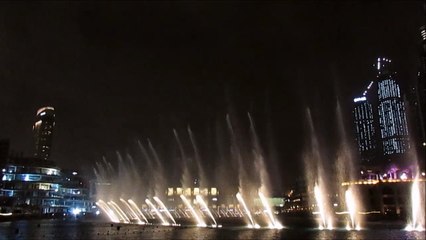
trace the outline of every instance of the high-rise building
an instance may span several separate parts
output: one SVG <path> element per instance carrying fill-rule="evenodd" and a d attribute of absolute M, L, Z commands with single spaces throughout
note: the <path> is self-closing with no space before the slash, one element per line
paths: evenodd
<path fill-rule="evenodd" d="M 409 142 L 406 112 L 405 106 L 399 85 L 395 79 L 395 74 L 391 68 L 391 60 L 386 58 L 378 58 L 375 65 L 377 72 L 376 79 L 370 83 L 362 95 L 354 99 L 354 108 L 353 112 L 355 132 L 359 151 L 363 165 L 377 166 L 383 168 L 392 163 L 401 164 L 407 151 L 410 147 Z"/>
<path fill-rule="evenodd" d="M 356 139 L 358 144 L 358 149 L 361 156 L 362 164 L 369 165 L 373 161 L 376 156 L 377 147 L 376 146 L 377 139 L 376 138 L 376 133 L 374 125 L 374 111 L 372 103 L 367 99 L 367 95 L 374 82 L 372 80 L 364 92 L 362 96 L 354 99 L 354 108 L 353 112 L 355 128 L 356 135 Z"/>
<path fill-rule="evenodd" d="M 55 123 L 55 112 L 53 107 L 43 107 L 38 110 L 37 113 L 35 122 L 33 126 L 34 139 L 35 145 L 35 149 L 34 156 L 39 159 L 48 160 L 51 154 L 52 140 Z"/>
<path fill-rule="evenodd" d="M 399 85 L 394 78 L 394 74 L 390 67 L 391 60 L 384 58 L 379 58 L 377 64 L 378 76 L 377 74 L 378 103 L 379 123 L 383 153 L 390 162 L 392 155 L 405 153 L 409 147 L 409 142 L 407 122 L 404 102 L 402 98 Z"/>

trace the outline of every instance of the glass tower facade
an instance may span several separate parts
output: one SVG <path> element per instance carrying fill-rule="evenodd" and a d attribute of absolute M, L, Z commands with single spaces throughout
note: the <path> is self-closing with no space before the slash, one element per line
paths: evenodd
<path fill-rule="evenodd" d="M 370 163 L 373 159 L 375 154 L 376 148 L 376 133 L 374 123 L 373 104 L 368 100 L 367 95 L 371 87 L 373 86 L 374 82 L 372 81 L 364 92 L 362 96 L 354 99 L 354 107 L 353 114 L 355 127 L 356 137 L 359 153 L 360 151 L 362 161 L 366 164 Z"/>
<path fill-rule="evenodd" d="M 370 83 L 361 96 L 354 99 L 353 117 L 354 121 L 354 126 L 358 148 L 361 158 L 363 164 L 383 167 L 394 161 L 401 162 L 402 158 L 402 154 L 406 153 L 410 147 L 409 142 L 406 112 L 405 105 L 401 93 L 400 86 L 394 78 L 394 74 L 390 68 L 391 60 L 384 58 L 378 58 L 375 65 L 377 72 L 376 79 Z"/>
<path fill-rule="evenodd" d="M 385 156 L 395 154 L 401 154 L 406 152 L 409 147 L 409 143 L 407 123 L 405 106 L 400 93 L 400 88 L 396 81 L 393 79 L 393 75 L 389 68 L 391 60 L 385 58 L 379 59 L 377 64 L 378 70 L 377 85 L 378 97 L 378 109 L 380 133 L 382 145 L 383 153 Z"/>
<path fill-rule="evenodd" d="M 55 124 L 55 112 L 53 107 L 44 107 L 37 110 L 36 120 L 33 126 L 34 139 L 35 145 L 35 151 L 34 156 L 39 159 L 48 160 L 50 156 L 51 152 L 52 141 L 53 131 Z"/>

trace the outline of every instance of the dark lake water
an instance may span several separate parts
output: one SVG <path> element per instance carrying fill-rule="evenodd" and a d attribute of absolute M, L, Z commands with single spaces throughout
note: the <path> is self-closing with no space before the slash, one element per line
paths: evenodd
<path fill-rule="evenodd" d="M 71 239 L 96 240 L 111 239 L 111 240 L 126 239 L 132 240 L 141 239 L 426 239 L 425 232 L 409 232 L 398 229 L 366 229 L 359 231 L 334 230 L 332 231 L 321 231 L 311 228 L 287 228 L 279 230 L 263 229 L 249 229 L 242 227 L 225 227 L 216 229 L 210 228 L 149 226 L 133 225 L 115 224 L 95 222 L 88 222 L 57 220 L 21 220 L 23 221 L 5 222 L 0 222 L 0 239 L 39 239 L 48 240 Z"/>

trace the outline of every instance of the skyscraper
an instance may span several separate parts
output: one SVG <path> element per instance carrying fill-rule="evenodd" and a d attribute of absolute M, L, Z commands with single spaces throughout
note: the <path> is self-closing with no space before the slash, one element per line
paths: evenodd
<path fill-rule="evenodd" d="M 376 156 L 377 147 L 376 146 L 377 139 L 374 124 L 373 104 L 367 99 L 368 93 L 374 82 L 372 80 L 364 92 L 362 96 L 354 99 L 354 108 L 353 113 L 354 117 L 355 131 L 357 136 L 356 138 L 358 145 L 358 149 L 360 153 L 361 157 L 362 164 L 369 165 L 373 161 Z"/>
<path fill-rule="evenodd" d="M 395 74 L 391 68 L 391 60 L 386 58 L 378 58 L 375 65 L 377 72 L 376 79 L 370 83 L 361 96 L 354 99 L 354 108 L 353 113 L 356 138 L 361 159 L 363 165 L 371 165 L 383 168 L 392 163 L 400 164 L 404 161 L 405 154 L 410 147 L 409 142 L 406 112 L 399 85 L 395 79 Z"/>
<path fill-rule="evenodd" d="M 390 67 L 391 60 L 384 58 L 378 58 L 377 67 L 378 73 L 377 78 L 379 123 L 383 153 L 387 159 L 385 160 L 392 161 L 391 156 L 405 153 L 409 147 L 409 143 L 407 122 L 404 102 L 401 96 L 399 84 L 394 80 L 394 74 L 391 70 L 391 65 Z"/>
<path fill-rule="evenodd" d="M 52 144 L 52 140 L 53 132 L 55 124 L 55 113 L 53 107 L 44 107 L 37 110 L 36 119 L 33 128 L 35 147 L 35 151 L 34 156 L 38 158 L 46 160 L 50 157 Z"/>

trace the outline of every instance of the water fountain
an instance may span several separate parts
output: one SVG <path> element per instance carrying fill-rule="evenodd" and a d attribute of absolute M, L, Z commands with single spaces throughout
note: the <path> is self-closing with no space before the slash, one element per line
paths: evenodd
<path fill-rule="evenodd" d="M 217 225 L 217 223 L 215 219 L 212 214 L 207 205 L 201 196 L 202 195 L 197 195 L 196 198 L 197 202 L 200 203 L 214 223 L 213 227 L 216 227 Z"/>
<path fill-rule="evenodd" d="M 128 199 L 129 204 L 134 207 L 141 217 L 144 219 L 145 223 L 148 223 L 148 221 L 144 214 L 142 212 L 138 207 L 135 202 L 131 199 Z"/>
<path fill-rule="evenodd" d="M 96 202 L 96 205 L 102 209 L 107 215 L 112 222 L 116 222 L 116 223 L 120 222 L 119 218 L 117 216 L 114 212 L 103 200 L 98 200 L 100 201 Z"/>
<path fill-rule="evenodd" d="M 170 219 L 171 221 L 172 219 L 173 224 L 176 225 L 176 222 L 172 215 L 171 215 L 169 211 L 164 204 L 158 197 L 154 197 L 154 199 L 157 203 L 158 204 L 163 208 L 167 215 Z"/>
<path fill-rule="evenodd" d="M 260 228 L 260 226 L 256 223 L 255 222 L 250 212 L 250 211 L 247 206 L 241 194 L 238 192 L 236 195 L 236 197 L 241 205 L 242 205 L 244 209 L 246 214 L 248 217 L 250 221 L 250 224 L 247 226 L 250 228 Z"/>
<path fill-rule="evenodd" d="M 193 218 L 195 223 L 199 226 L 206 226 L 204 215 L 215 226 L 220 226 L 217 217 L 232 218 L 242 218 L 247 217 L 248 225 L 253 228 L 260 228 L 263 223 L 272 228 L 278 228 L 282 227 L 274 215 L 267 199 L 269 195 L 271 188 L 267 165 L 256 131 L 252 116 L 248 114 L 249 127 L 245 136 L 230 114 L 226 118 L 226 126 L 228 130 L 228 139 L 218 140 L 218 145 L 222 150 L 220 162 L 225 160 L 226 164 L 219 163 L 216 167 L 217 172 L 231 172 L 230 164 L 237 169 L 236 174 L 228 174 L 225 178 L 224 184 L 229 192 L 234 192 L 234 188 L 239 190 L 236 199 L 245 210 L 237 209 L 235 205 L 229 209 L 218 209 L 214 213 L 203 197 L 208 195 L 213 201 L 217 201 L 217 195 L 210 195 L 209 184 L 214 177 L 219 182 L 223 180 L 218 176 L 208 176 L 202 150 L 197 144 L 195 132 L 188 126 L 185 131 L 186 135 L 182 139 L 175 128 L 171 133 L 175 140 L 175 151 L 179 156 L 165 156 L 154 147 L 153 140 L 137 141 L 137 152 L 116 153 L 116 162 L 107 161 L 105 157 L 100 162 L 96 163 L 95 173 L 97 180 L 98 207 L 113 222 L 132 223 L 143 224 L 157 222 L 151 220 L 157 218 L 162 225 L 175 225 L 179 221 L 187 221 L 181 218 Z M 201 212 L 196 211 L 185 196 L 193 198 L 198 202 Z M 181 185 L 172 189 L 167 187 L 168 182 L 180 182 Z M 257 215 L 259 221 L 255 220 L 250 209 L 261 212 Z M 262 207 L 252 207 L 256 199 L 260 199 Z M 167 165 L 173 164 L 170 168 L 166 168 L 163 159 L 168 159 Z M 140 186 L 136 189 L 127 187 L 136 184 Z M 185 211 L 180 203 L 184 205 L 190 214 Z M 165 199 L 167 193 L 167 203 L 160 200 Z M 224 143 L 229 143 L 229 145 L 219 146 Z M 105 198 L 110 201 L 104 203 Z M 232 201 L 227 205 L 232 206 Z M 176 177 L 181 178 L 176 181 Z M 137 199 L 146 199 L 143 201 Z"/>
<path fill-rule="evenodd" d="M 197 226 L 202 227 L 208 226 L 205 223 L 198 215 L 195 211 L 191 204 L 190 203 L 184 195 L 180 195 L 181 198 L 187 207 L 191 212 L 193 216 L 196 220 L 197 224 Z"/>
<path fill-rule="evenodd" d="M 264 208 L 264 210 L 266 213 L 268 217 L 270 222 L 269 223 L 269 228 L 271 228 L 280 229 L 284 227 L 277 221 L 276 220 L 273 215 L 271 208 L 267 200 L 263 194 L 264 193 L 260 192 L 258 194 Z"/>
<path fill-rule="evenodd" d="M 120 201 L 130 210 L 131 214 L 134 217 L 132 218 L 136 220 L 138 224 L 143 224 L 142 220 L 140 219 L 138 215 L 133 209 L 124 199 L 120 198 Z"/>
<path fill-rule="evenodd" d="M 324 197 L 324 192 L 322 188 L 317 184 L 315 184 L 314 189 L 315 201 L 316 199 L 316 205 L 318 206 L 320 218 L 319 227 L 320 230 L 326 229 L 331 230 L 333 229 L 333 222 L 330 211 L 327 207 L 328 200 L 327 202 Z"/>
<path fill-rule="evenodd" d="M 357 229 L 355 230 L 360 230 L 360 226 L 359 222 L 357 218 L 358 214 L 357 203 L 356 205 L 355 198 L 353 192 L 353 191 L 350 187 L 345 193 L 346 204 L 350 218 L 350 222 L 347 223 L 346 229 L 348 230 Z"/>
<path fill-rule="evenodd" d="M 413 181 L 411 188 L 411 218 L 408 223 L 405 229 L 405 230 L 410 231 L 425 231 L 425 215 L 424 208 L 425 210 L 424 195 L 424 189 L 422 189 L 419 183 L 419 177 L 417 173 L 416 176 L 414 180 Z"/>
<path fill-rule="evenodd" d="M 145 201 L 151 208 L 152 209 L 154 210 L 156 214 L 160 219 L 162 223 L 162 225 L 170 225 L 168 221 L 165 219 L 164 218 L 160 212 L 155 206 L 149 199 L 146 199 Z"/>
<path fill-rule="evenodd" d="M 337 154 L 336 164 L 337 180 L 338 186 L 334 186 L 338 188 L 338 193 L 341 206 L 346 206 L 346 211 L 348 215 L 346 227 L 347 230 L 361 230 L 361 221 L 359 213 L 362 207 L 359 194 L 355 186 L 349 186 L 346 191 L 341 187 L 341 183 L 347 181 L 353 181 L 357 179 L 356 169 L 357 169 L 350 146 L 350 144 L 347 139 L 346 129 L 344 125 L 344 121 L 340 103 L 341 102 L 337 101 L 336 111 L 340 143 Z"/>
<path fill-rule="evenodd" d="M 130 220 L 120 207 L 113 201 L 109 201 L 108 203 L 115 211 L 120 217 L 124 222 L 125 223 L 130 223 Z"/>

